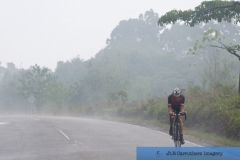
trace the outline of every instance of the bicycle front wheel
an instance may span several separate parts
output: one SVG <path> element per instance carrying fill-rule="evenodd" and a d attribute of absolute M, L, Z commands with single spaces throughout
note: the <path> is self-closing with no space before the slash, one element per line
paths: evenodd
<path fill-rule="evenodd" d="M 181 147 L 180 136 L 179 129 L 179 125 L 178 122 L 175 126 L 175 131 L 174 135 L 175 133 L 174 141 L 175 147 Z"/>
<path fill-rule="evenodd" d="M 180 140 L 176 140 L 178 141 L 174 141 L 175 147 L 181 147 L 181 143 Z"/>

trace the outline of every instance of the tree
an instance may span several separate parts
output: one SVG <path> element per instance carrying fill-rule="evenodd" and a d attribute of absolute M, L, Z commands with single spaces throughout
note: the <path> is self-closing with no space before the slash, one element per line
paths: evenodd
<path fill-rule="evenodd" d="M 158 45 L 158 39 L 159 29 L 157 25 L 156 27 L 156 22 L 159 18 L 158 14 L 156 13 L 152 10 L 148 11 L 144 14 L 140 14 L 138 19 L 134 19 L 124 20 L 120 22 L 118 26 L 117 25 L 111 33 L 110 38 L 111 39 L 107 39 L 106 43 L 110 46 L 107 48 L 121 48 L 119 49 L 126 48 L 141 48 L 148 47 L 149 43 L 149 41 L 152 47 L 154 45 L 156 48 Z"/>
<path fill-rule="evenodd" d="M 36 106 L 39 107 L 43 105 L 43 104 L 47 99 L 47 98 L 49 91 L 49 86 L 52 81 L 54 78 L 50 72 L 50 69 L 49 69 L 45 67 L 42 68 L 36 64 L 36 65 L 33 66 L 28 70 L 23 75 L 19 80 L 21 84 L 20 88 L 19 86 L 19 91 L 21 95 L 22 95 L 26 98 L 27 98 L 33 95 L 36 100 Z"/>
<path fill-rule="evenodd" d="M 69 61 L 63 62 L 64 61 L 60 61 L 57 63 L 57 67 L 54 74 L 60 82 L 64 83 L 68 83 L 66 84 L 71 85 L 80 80 L 84 78 L 84 77 L 87 72 L 86 62 L 84 62 L 81 58 L 77 56 Z"/>
<path fill-rule="evenodd" d="M 0 81 L 0 95 L 1 103 L 3 108 L 9 111 L 13 111 L 17 109 L 20 107 L 18 106 L 25 106 L 23 102 L 22 104 L 22 97 L 19 97 L 19 95 L 17 89 L 19 85 L 19 81 L 18 80 L 21 75 L 21 72 L 17 70 L 10 68 L 8 68 L 4 70 L 3 75 Z M 24 107 L 21 107 L 21 109 L 22 111 Z M 12 110 L 13 108 L 14 110 Z"/>
<path fill-rule="evenodd" d="M 203 22 L 207 23 L 213 20 L 215 20 L 218 22 L 226 21 L 230 23 L 233 21 L 237 25 L 240 21 L 240 2 L 238 1 L 215 0 L 211 1 L 205 1 L 203 2 L 193 10 L 181 11 L 173 10 L 160 17 L 159 21 L 158 19 L 158 23 L 161 27 L 165 24 L 173 24 L 177 22 L 179 20 L 185 22 L 185 24 L 191 26 L 189 27 L 193 27 Z M 235 56 L 240 60 L 240 56 L 235 52 L 240 51 L 240 45 L 236 45 L 228 46 L 220 42 L 222 46 L 218 46 L 212 45 L 212 47 L 218 47 L 216 48 L 226 49 L 227 51 Z M 239 94 L 240 92 L 240 72 L 239 74 Z"/>

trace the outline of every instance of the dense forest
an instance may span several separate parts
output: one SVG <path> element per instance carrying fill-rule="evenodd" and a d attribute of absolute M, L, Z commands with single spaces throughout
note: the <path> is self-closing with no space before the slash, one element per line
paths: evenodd
<path fill-rule="evenodd" d="M 240 100 L 237 95 L 239 67 L 239 62 L 237 58 L 223 50 L 209 46 L 209 44 L 216 44 L 220 40 L 229 43 L 234 43 L 239 42 L 240 26 L 226 22 L 218 23 L 214 21 L 191 28 L 186 26 L 180 22 L 164 27 L 160 27 L 156 24 L 160 16 L 152 10 L 150 10 L 135 19 L 123 20 L 112 31 L 110 37 L 106 41 L 107 46 L 96 54 L 95 57 L 85 61 L 79 57 L 74 57 L 70 61 L 58 61 L 56 70 L 52 71 L 46 67 L 42 67 L 36 64 L 28 69 L 17 69 L 13 63 L 8 63 L 6 68 L 0 67 L 0 108 L 1 114 L 9 114 L 20 113 L 29 114 L 31 105 L 29 97 L 33 102 L 34 114 L 53 114 L 57 115 L 66 114 L 75 115 L 117 113 L 123 116 L 139 116 L 145 118 L 155 118 L 161 121 L 167 120 L 166 98 L 176 86 L 181 88 L 186 97 L 186 108 L 190 110 L 189 113 L 195 115 L 195 119 L 186 123 L 190 127 L 197 123 L 202 126 L 201 120 L 204 119 L 208 120 L 213 119 L 212 123 L 208 123 L 207 128 L 211 128 L 215 123 L 224 122 L 223 127 L 215 131 L 227 135 L 234 136 L 224 131 L 225 127 L 231 125 L 230 130 L 234 133 L 240 129 L 240 119 L 236 116 L 240 114 Z M 215 37 L 212 41 L 205 41 L 206 36 Z M 196 117 L 196 111 L 201 111 L 204 113 Z M 223 117 L 217 121 L 215 118 L 220 116 Z M 192 54 L 191 50 L 196 50 L 196 53 Z M 211 117 L 210 113 L 217 113 Z M 230 110 L 236 109 L 233 114 Z M 205 116 L 206 111 L 209 115 Z M 196 48 L 197 45 L 202 47 Z M 240 137 L 239 132 L 237 137 Z"/>

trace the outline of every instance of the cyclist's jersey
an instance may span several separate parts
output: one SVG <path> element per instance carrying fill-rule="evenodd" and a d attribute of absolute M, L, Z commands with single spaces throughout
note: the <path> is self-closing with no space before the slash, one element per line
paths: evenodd
<path fill-rule="evenodd" d="M 184 106 L 185 98 L 183 95 L 181 95 L 178 97 L 176 97 L 172 94 L 168 96 L 168 106 L 172 106 L 172 109 L 180 111 L 180 106 Z"/>

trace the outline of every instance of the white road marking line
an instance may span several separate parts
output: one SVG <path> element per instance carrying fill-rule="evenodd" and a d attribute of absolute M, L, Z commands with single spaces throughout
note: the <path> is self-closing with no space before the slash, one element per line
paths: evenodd
<path fill-rule="evenodd" d="M 31 119 L 35 120 L 39 120 L 40 119 L 31 117 Z"/>
<path fill-rule="evenodd" d="M 55 129 L 56 129 L 61 133 L 69 140 L 71 139 L 64 133 L 64 132 L 59 129 L 55 127 Z M 40 119 L 31 117 L 31 119 L 35 120 L 39 120 Z M 53 127 L 52 123 L 51 125 L 50 123 L 49 126 Z M 0 122 L 0 124 L 1 124 L 1 123 Z M 77 142 L 77 141 L 76 140 L 76 142 Z"/>
<path fill-rule="evenodd" d="M 70 139 L 64 132 L 57 128 L 56 128 L 59 132 L 63 134 L 69 141 Z"/>
<path fill-rule="evenodd" d="M 204 147 L 202 146 L 192 142 L 188 141 L 185 140 L 185 142 L 195 145 L 199 147 Z M 127 125 L 137 126 L 141 128 L 149 129 L 149 128 L 141 126 L 130 124 Z M 163 132 L 155 130 L 156 131 L 160 133 L 166 135 L 170 135 Z"/>
<path fill-rule="evenodd" d="M 192 142 L 188 141 L 185 140 L 185 142 L 195 145 L 199 147 L 204 147 L 202 146 Z"/>
<path fill-rule="evenodd" d="M 0 125 L 9 124 L 9 122 L 0 122 Z"/>
<path fill-rule="evenodd" d="M 195 145 L 199 147 L 204 147 L 202 146 L 192 142 L 188 141 L 185 140 L 185 142 L 189 143 L 193 145 Z M 170 135 L 163 132 L 159 131 L 156 132 L 160 132 L 161 134 L 168 135 L 168 136 Z"/>

